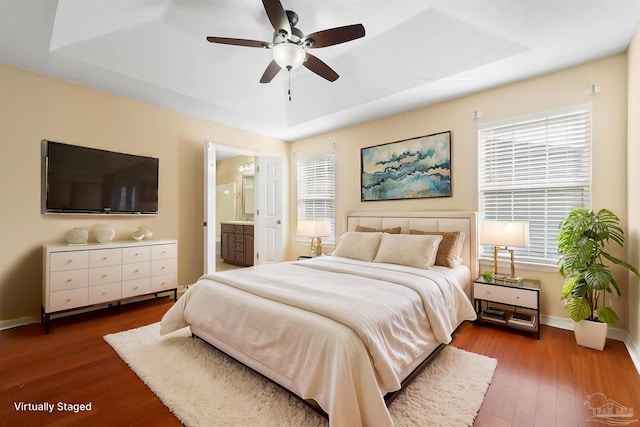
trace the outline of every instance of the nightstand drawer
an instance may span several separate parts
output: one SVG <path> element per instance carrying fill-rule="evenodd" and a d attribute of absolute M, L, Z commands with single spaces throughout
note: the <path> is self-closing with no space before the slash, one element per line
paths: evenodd
<path fill-rule="evenodd" d="M 474 283 L 474 299 L 486 300 L 504 304 L 525 307 L 534 309 L 538 309 L 538 295 L 536 291 L 531 291 L 526 289 L 506 286 L 489 285 L 480 283 Z"/>

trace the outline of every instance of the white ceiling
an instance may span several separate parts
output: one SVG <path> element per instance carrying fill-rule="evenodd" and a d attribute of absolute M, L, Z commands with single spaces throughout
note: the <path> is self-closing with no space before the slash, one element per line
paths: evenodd
<path fill-rule="evenodd" d="M 538 75 L 625 51 L 640 20 L 640 0 L 472 0 L 464 1 L 282 0 L 284 8 L 296 11 L 300 18 L 297 27 L 307 34 L 332 27 L 362 23 L 366 30 L 365 38 L 312 51 L 314 55 L 330 65 L 341 77 L 332 84 L 302 67 L 290 73 L 292 101 L 287 100 L 288 73 L 282 70 L 269 85 L 258 82 L 271 58 L 270 50 L 207 43 L 206 35 L 271 41 L 273 31 L 260 0 L 0 0 L 0 62 L 239 128 L 290 141 Z"/>

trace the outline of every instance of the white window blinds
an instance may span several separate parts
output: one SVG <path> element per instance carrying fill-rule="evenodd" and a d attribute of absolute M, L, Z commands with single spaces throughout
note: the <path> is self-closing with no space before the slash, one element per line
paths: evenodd
<path fill-rule="evenodd" d="M 573 208 L 580 207 L 590 208 L 591 154 L 591 106 L 587 105 L 506 121 L 486 124 L 479 127 L 479 204 L 480 218 L 487 220 L 510 221 L 528 221 L 530 228 L 530 247 L 522 249 L 515 248 L 518 260 L 547 264 L 555 264 L 559 258 L 556 241 L 559 224 Z M 484 245 L 480 256 L 492 256 L 492 247 Z"/>
<path fill-rule="evenodd" d="M 330 154 L 312 158 L 304 159 L 297 162 L 298 206 L 298 220 L 329 220 L 331 223 L 331 236 L 323 238 L 323 242 L 329 244 L 335 244 L 335 154 Z"/>

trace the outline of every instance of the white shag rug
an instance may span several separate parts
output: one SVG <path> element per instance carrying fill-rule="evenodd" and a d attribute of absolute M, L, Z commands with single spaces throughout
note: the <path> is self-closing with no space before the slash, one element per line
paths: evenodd
<path fill-rule="evenodd" d="M 328 427 L 327 420 L 315 412 L 300 400 L 273 383 L 232 359 L 200 339 L 192 339 L 188 327 L 164 336 L 159 336 L 159 322 L 143 327 L 105 336 L 104 338 L 130 367 L 184 425 L 191 427 L 211 426 L 310 427 Z M 497 364 L 495 359 L 446 346 L 419 375 L 389 406 L 395 426 L 472 426 Z"/>

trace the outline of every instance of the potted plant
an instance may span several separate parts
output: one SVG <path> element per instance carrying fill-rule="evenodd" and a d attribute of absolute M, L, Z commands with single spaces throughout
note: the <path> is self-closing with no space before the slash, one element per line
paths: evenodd
<path fill-rule="evenodd" d="M 611 240 L 622 247 L 624 243 L 624 234 L 619 225 L 619 218 L 609 210 L 603 209 L 596 212 L 585 209 L 575 209 L 561 222 L 557 242 L 561 257 L 558 263 L 559 272 L 565 278 L 561 298 L 566 304 L 569 316 L 575 323 L 576 339 L 579 345 L 602 350 L 606 339 L 607 325 L 615 326 L 619 319 L 615 311 L 605 304 L 605 292 L 612 293 L 614 288 L 618 296 L 622 295 L 620 289 L 605 261 L 624 267 L 640 277 L 638 269 L 628 263 L 613 256 L 604 250 L 606 246 Z M 599 329 L 595 333 L 592 328 Z"/>

